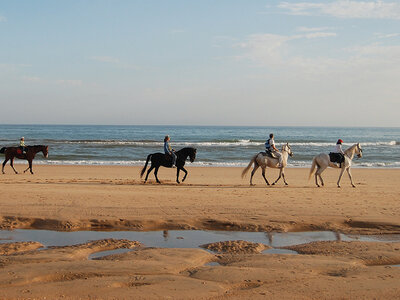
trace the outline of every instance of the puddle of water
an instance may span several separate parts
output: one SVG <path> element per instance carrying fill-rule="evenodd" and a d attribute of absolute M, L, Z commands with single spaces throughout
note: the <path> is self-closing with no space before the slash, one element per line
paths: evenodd
<path fill-rule="evenodd" d="M 399 265 L 391 265 L 395 267 L 400 267 L 400 263 Z"/>
<path fill-rule="evenodd" d="M 132 251 L 132 249 L 121 248 L 119 249 L 112 250 L 106 251 L 102 251 L 90 254 L 88 258 L 89 258 L 89 260 L 97 259 L 103 257 L 110 255 L 117 254 L 126 253 Z"/>
<path fill-rule="evenodd" d="M 373 242 L 400 242 L 400 234 L 387 234 L 383 235 L 342 235 L 342 240 L 345 241 L 354 241 Z"/>
<path fill-rule="evenodd" d="M 291 250 L 285 249 L 281 249 L 271 248 L 273 249 L 269 249 L 262 251 L 262 254 L 298 254 L 298 252 Z"/>
<path fill-rule="evenodd" d="M 206 263 L 205 266 L 220 266 L 220 263 L 216 262 L 208 262 L 210 263 Z"/>
<path fill-rule="evenodd" d="M 84 243 L 93 240 L 97 240 L 109 238 L 120 239 L 126 239 L 140 242 L 149 247 L 176 248 L 197 248 L 203 244 L 232 240 L 243 240 L 256 243 L 262 243 L 275 248 L 319 241 L 333 241 L 337 240 L 348 241 L 355 241 L 400 242 L 400 234 L 395 235 L 365 236 L 346 235 L 329 231 L 309 232 L 274 233 L 256 232 L 222 231 L 180 230 L 149 231 L 145 232 L 137 231 L 85 231 L 67 232 L 43 230 L 36 230 L 19 229 L 11 231 L 0 230 L 0 243 L 24 241 L 36 241 L 42 243 L 45 247 L 54 246 L 63 246 Z"/>

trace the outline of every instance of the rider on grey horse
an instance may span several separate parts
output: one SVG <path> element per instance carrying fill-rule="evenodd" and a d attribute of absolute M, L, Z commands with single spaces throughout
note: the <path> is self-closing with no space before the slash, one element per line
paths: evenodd
<path fill-rule="evenodd" d="M 271 157 L 276 158 L 279 160 L 279 167 L 283 166 L 282 165 L 282 156 L 278 149 L 276 148 L 274 140 L 274 135 L 272 132 L 269 136 L 270 138 L 266 141 L 265 145 L 266 149 L 266 153 L 270 155 Z"/>

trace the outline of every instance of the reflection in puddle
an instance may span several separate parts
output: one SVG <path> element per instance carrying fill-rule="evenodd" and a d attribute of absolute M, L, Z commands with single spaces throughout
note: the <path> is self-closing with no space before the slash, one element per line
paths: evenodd
<path fill-rule="evenodd" d="M 334 241 L 338 240 L 345 241 L 390 242 L 400 242 L 400 234 L 394 235 L 364 236 L 348 235 L 327 231 L 305 232 L 274 233 L 256 232 L 222 231 L 184 230 L 145 231 L 86 231 L 66 232 L 43 230 L 36 230 L 18 229 L 12 231 L 0 230 L 0 243 L 27 241 L 36 241 L 42 243 L 45 247 L 52 246 L 63 246 L 84 243 L 92 240 L 96 240 L 112 238 L 117 239 L 126 239 L 140 242 L 148 247 L 175 248 L 197 248 L 201 245 L 205 244 L 230 240 L 243 240 L 256 243 L 262 243 L 274 248 L 282 247 L 320 241 Z M 270 249 L 263 252 L 266 253 L 278 253 L 276 249 Z"/>
<path fill-rule="evenodd" d="M 286 249 L 281 249 L 271 248 L 273 249 L 268 249 L 263 251 L 262 254 L 298 254 L 297 252 L 292 250 Z"/>
<path fill-rule="evenodd" d="M 112 250 L 106 251 L 102 251 L 90 254 L 88 258 L 91 260 L 96 259 L 110 255 L 116 254 L 120 254 L 132 251 L 132 249 L 121 248 L 119 249 Z"/>
<path fill-rule="evenodd" d="M 216 262 L 210 262 L 208 263 L 207 263 L 203 266 L 220 266 L 220 263 Z"/>

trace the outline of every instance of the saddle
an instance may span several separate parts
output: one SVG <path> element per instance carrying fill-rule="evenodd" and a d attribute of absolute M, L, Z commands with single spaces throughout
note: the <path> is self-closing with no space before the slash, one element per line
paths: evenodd
<path fill-rule="evenodd" d="M 168 154 L 164 154 L 165 158 L 165 159 L 170 165 L 172 167 L 173 160 L 172 155 Z"/>
<path fill-rule="evenodd" d="M 343 154 L 341 153 L 335 153 L 331 152 L 330 154 L 329 152 L 330 161 L 334 163 L 339 163 L 339 164 L 343 163 L 345 159 Z"/>
<path fill-rule="evenodd" d="M 271 158 L 277 158 L 275 154 L 273 152 L 266 150 L 265 152 L 261 152 L 261 153 L 263 156 L 267 156 Z"/>

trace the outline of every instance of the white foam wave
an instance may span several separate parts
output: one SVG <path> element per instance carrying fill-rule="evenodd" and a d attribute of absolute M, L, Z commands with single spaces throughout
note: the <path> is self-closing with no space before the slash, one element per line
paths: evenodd
<path fill-rule="evenodd" d="M 190 147 L 221 147 L 244 146 L 264 146 L 265 142 L 257 141 L 246 140 L 242 140 L 232 141 L 223 141 L 187 142 L 173 142 L 173 146 Z M 102 145 L 113 146 L 121 146 L 126 145 L 137 146 L 162 147 L 164 142 L 148 141 L 124 141 L 112 140 L 92 141 L 86 140 L 88 141 L 58 141 L 54 143 L 75 144 Z M 333 147 L 335 143 L 333 142 L 288 142 L 292 146 L 322 147 Z M 363 146 L 396 146 L 400 144 L 398 141 L 391 141 L 363 142 L 360 144 Z M 344 143 L 343 146 L 350 147 L 355 143 Z M 277 146 L 281 146 L 285 143 L 276 143 Z"/>

